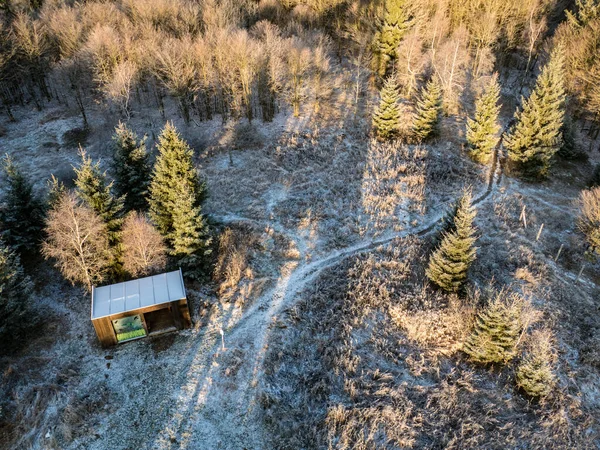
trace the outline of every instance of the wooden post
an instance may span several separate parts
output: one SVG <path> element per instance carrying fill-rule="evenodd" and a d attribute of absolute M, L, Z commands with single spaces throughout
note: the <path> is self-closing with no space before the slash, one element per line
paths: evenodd
<path fill-rule="evenodd" d="M 536 237 L 536 241 L 538 241 L 542 232 L 544 225 L 543 223 L 542 223 Z"/>
<path fill-rule="evenodd" d="M 527 228 L 526 214 L 525 210 L 526 206 L 524 205 L 522 209 L 521 214 L 519 218 L 519 219 L 523 221 L 524 228 Z"/>
<path fill-rule="evenodd" d="M 582 274 L 585 267 L 585 263 L 583 263 L 576 279 L 576 282 L 578 282 Z"/>
<path fill-rule="evenodd" d="M 561 253 L 564 246 L 564 244 L 561 244 L 560 248 L 559 249 L 555 258 L 554 259 L 555 263 L 557 261 Z"/>

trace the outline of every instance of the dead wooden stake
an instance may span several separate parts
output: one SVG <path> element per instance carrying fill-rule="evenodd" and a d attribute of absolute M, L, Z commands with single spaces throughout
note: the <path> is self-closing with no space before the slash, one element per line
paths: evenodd
<path fill-rule="evenodd" d="M 576 279 L 576 282 L 578 282 L 582 274 L 585 267 L 585 263 L 583 263 L 581 268 Z"/>
<path fill-rule="evenodd" d="M 521 212 L 520 218 L 523 222 L 524 226 L 524 228 L 527 228 L 526 214 L 525 211 L 526 206 L 524 205 Z"/>
<path fill-rule="evenodd" d="M 218 331 L 220 331 L 222 342 L 222 350 L 225 350 L 224 337 L 224 333 L 222 328 Z"/>
<path fill-rule="evenodd" d="M 561 244 L 560 248 L 559 249 L 555 258 L 554 259 L 555 263 L 557 261 L 561 253 L 564 246 L 564 244 Z"/>
<path fill-rule="evenodd" d="M 536 241 L 538 241 L 542 232 L 544 225 L 543 223 L 542 223 L 536 237 Z"/>

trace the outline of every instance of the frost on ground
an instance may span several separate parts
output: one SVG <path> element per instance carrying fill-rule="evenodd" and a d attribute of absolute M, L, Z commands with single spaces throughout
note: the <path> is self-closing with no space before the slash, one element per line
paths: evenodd
<path fill-rule="evenodd" d="M 509 447 L 525 441 L 534 446 L 548 446 L 550 436 L 567 449 L 592 445 L 599 417 L 597 286 L 599 267 L 590 264 L 576 284 L 583 253 L 574 224 L 574 199 L 581 187 L 563 177 L 551 185 L 525 185 L 496 173 L 495 178 L 460 155 L 460 136 L 452 131 L 428 147 L 389 147 L 369 140 L 364 123 L 342 114 L 326 123 L 313 117 L 292 118 L 281 113 L 273 123 L 256 125 L 225 124 L 217 120 L 187 127 L 175 123 L 196 151 L 198 168 L 207 181 L 209 197 L 203 209 L 215 224 L 223 250 L 216 259 L 214 279 L 206 285 L 187 285 L 195 328 L 186 331 L 133 342 L 105 350 L 99 347 L 89 319 L 89 297 L 65 283 L 49 264 L 42 264 L 35 276 L 39 294 L 36 302 L 49 320 L 20 354 L 1 357 L 4 397 L 0 443 L 16 448 L 117 449 L 249 449 L 378 446 L 384 434 L 389 448 L 428 447 L 439 441 L 453 448 L 493 445 L 494 439 Z M 424 256 L 432 245 L 437 224 L 465 184 L 471 184 L 478 199 L 479 256 L 472 275 L 479 288 L 492 278 L 498 283 L 515 282 L 532 295 L 559 337 L 561 392 L 543 408 L 529 403 L 513 390 L 506 372 L 499 374 L 466 364 L 456 350 L 473 311 L 427 289 L 423 276 Z M 24 116 L 15 124 L 5 124 L 0 143 L 33 178 L 40 191 L 51 172 L 68 181 L 80 143 L 109 170 L 111 135 L 115 119 L 90 111 L 91 132 L 83 134 L 74 119 L 52 111 Z M 147 133 L 151 144 L 163 123 L 148 112 L 132 118 L 130 125 L 140 135 Z M 434 335 L 413 325 L 419 321 L 440 332 Z M 528 228 L 518 219 L 524 205 L 527 212 Z M 452 316 L 455 327 L 441 326 Z M 542 222 L 544 226 L 540 239 L 535 239 Z M 562 257 L 553 260 L 562 243 Z M 357 435 L 360 428 L 373 434 Z M 355 289 L 358 281 L 366 295 Z"/>

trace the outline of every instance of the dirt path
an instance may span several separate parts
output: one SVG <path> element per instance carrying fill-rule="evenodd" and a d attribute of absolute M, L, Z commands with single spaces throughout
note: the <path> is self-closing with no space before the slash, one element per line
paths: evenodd
<path fill-rule="evenodd" d="M 432 231 L 441 220 L 441 215 L 421 226 L 399 232 L 392 232 L 374 239 L 367 239 L 348 247 L 333 251 L 312 261 L 305 261 L 306 249 L 311 247 L 310 243 L 298 234 L 272 222 L 265 223 L 237 216 L 221 216 L 220 220 L 231 223 L 244 222 L 257 226 L 273 228 L 295 242 L 300 252 L 300 259 L 286 263 L 281 269 L 276 285 L 262 296 L 240 317 L 233 318 L 230 311 L 223 311 L 220 316 L 212 318 L 194 358 L 190 365 L 185 384 L 180 388 L 173 407 L 175 413 L 155 443 L 158 448 L 181 449 L 261 449 L 267 448 L 260 423 L 257 389 L 272 328 L 277 325 L 277 320 L 281 312 L 293 305 L 297 295 L 324 270 L 337 264 L 345 258 L 369 251 L 394 239 L 416 234 L 422 236 Z M 487 186 L 474 202 L 481 203 L 488 199 L 499 181 L 501 173 L 494 162 Z M 232 370 L 237 371 L 231 382 L 227 382 L 227 374 Z M 220 329 L 224 330 L 225 351 L 222 348 Z"/>

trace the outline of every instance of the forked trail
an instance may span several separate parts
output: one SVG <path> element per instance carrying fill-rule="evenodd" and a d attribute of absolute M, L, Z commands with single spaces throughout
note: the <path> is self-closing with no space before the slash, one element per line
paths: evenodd
<path fill-rule="evenodd" d="M 281 312 L 292 306 L 299 293 L 319 276 L 322 271 L 336 265 L 345 258 L 367 252 L 398 238 L 414 235 L 423 236 L 435 229 L 441 219 L 440 215 L 423 225 L 398 232 L 391 232 L 374 239 L 367 239 L 348 247 L 333 251 L 312 261 L 305 261 L 305 250 L 311 244 L 296 233 L 287 231 L 283 227 L 237 216 L 225 216 L 218 219 L 228 223 L 245 222 L 257 226 L 268 226 L 277 230 L 295 243 L 300 252 L 300 259 L 285 263 L 281 269 L 276 285 L 256 300 L 254 304 L 236 317 L 231 306 L 229 311 L 221 311 L 216 317 L 212 317 L 204 332 L 204 336 L 189 365 L 185 383 L 174 400 L 173 410 L 177 412 L 163 429 L 154 444 L 158 448 L 183 449 L 267 449 L 260 424 L 257 386 L 262 375 L 263 364 L 271 332 Z M 501 174 L 494 159 L 488 183 L 484 190 L 473 202 L 479 204 L 487 200 L 499 182 Z M 240 354 L 241 364 L 231 382 L 223 382 L 223 374 L 228 371 L 227 363 L 232 362 L 227 356 L 236 352 Z M 223 351 L 220 333 L 221 328 L 225 330 L 224 340 L 226 347 Z"/>

